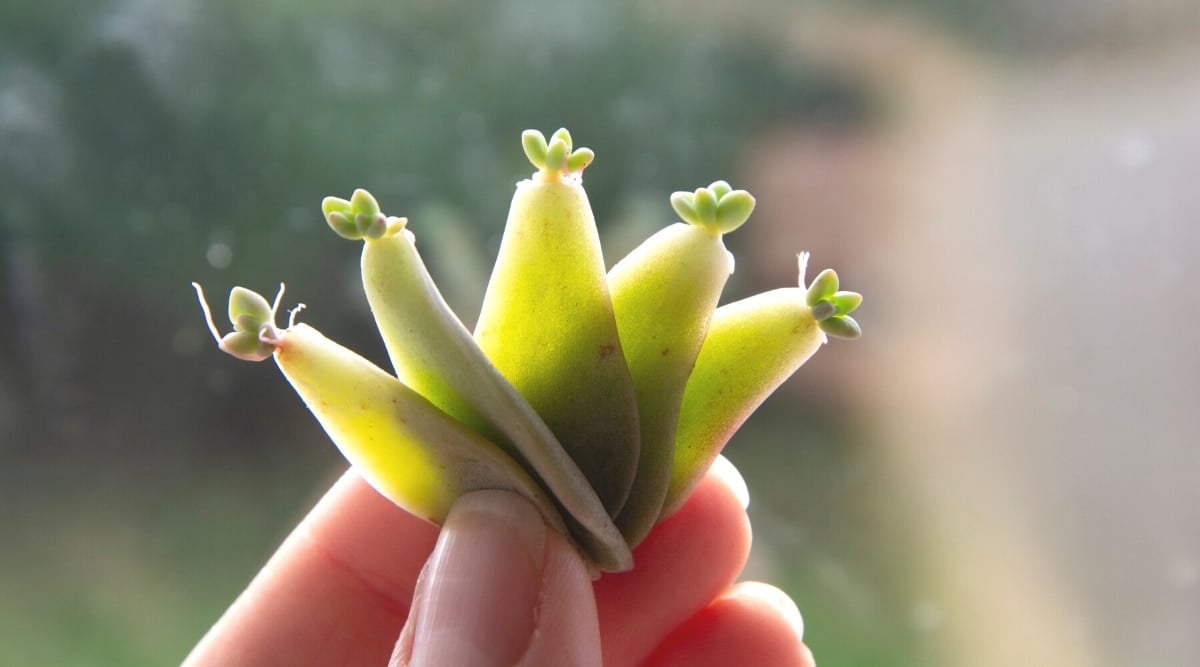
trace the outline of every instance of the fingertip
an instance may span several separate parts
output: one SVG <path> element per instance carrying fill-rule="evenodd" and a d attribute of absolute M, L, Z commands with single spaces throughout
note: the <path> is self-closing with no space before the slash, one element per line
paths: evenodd
<path fill-rule="evenodd" d="M 789 599 L 779 590 L 764 584 L 739 584 L 718 598 L 679 627 L 661 643 L 644 664 L 648 667 L 703 667 L 736 664 L 784 667 L 814 667 L 812 653 L 801 640 L 802 624 L 798 625 L 799 613 Z"/>
<path fill-rule="evenodd" d="M 750 503 L 750 496 L 748 486 L 744 478 L 734 464 L 723 455 L 718 455 L 710 468 L 709 474 L 720 480 L 738 500 L 742 509 L 747 510 Z"/>
<path fill-rule="evenodd" d="M 735 488 L 716 473 L 705 476 L 680 509 L 658 525 L 634 552 L 635 566 L 631 572 L 604 575 L 595 585 L 605 664 L 638 664 L 651 653 L 661 639 L 729 588 L 743 568 L 749 553 L 751 538 L 749 520 Z"/>
<path fill-rule="evenodd" d="M 761 604 L 774 610 L 779 619 L 787 623 L 793 631 L 797 640 L 802 642 L 804 637 L 804 622 L 800 610 L 790 596 L 777 587 L 761 582 L 750 581 L 737 584 L 725 595 L 730 597 L 735 596 L 744 600 L 749 604 Z"/>

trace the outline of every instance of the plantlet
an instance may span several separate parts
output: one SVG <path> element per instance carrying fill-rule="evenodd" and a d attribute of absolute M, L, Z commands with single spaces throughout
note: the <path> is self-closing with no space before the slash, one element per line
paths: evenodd
<path fill-rule="evenodd" d="M 346 458 L 382 494 L 421 518 L 440 523 L 457 497 L 475 489 L 502 488 L 517 491 L 535 503 L 551 525 L 563 526 L 555 506 L 537 483 L 492 443 L 435 407 L 428 400 L 364 358 L 330 340 L 309 325 L 294 322 L 295 310 L 286 329 L 277 328 L 274 319 L 283 288 L 271 307 L 261 296 L 243 288 L 234 288 L 230 300 L 230 319 L 236 330 L 220 338 L 206 305 L 204 309 L 212 332 L 226 352 L 243 359 L 257 361 L 273 356 L 278 366 Z M 192 283 L 203 305 L 204 295 L 199 285 Z"/>
<path fill-rule="evenodd" d="M 637 543 L 650 531 L 660 514 L 669 484 L 682 393 L 727 279 L 734 269 L 734 260 L 723 244 L 722 235 L 742 225 L 754 209 L 754 198 L 742 190 L 736 191 L 722 180 L 692 193 L 675 192 L 670 201 L 684 222 L 673 224 L 652 236 L 614 266 L 608 275 L 618 327 L 637 393 L 641 435 L 641 449 L 638 472 L 631 498 L 617 518 L 618 525 L 629 542 Z"/>
<path fill-rule="evenodd" d="M 522 138 L 527 156 L 539 170 L 529 179 L 517 184 L 499 251 L 474 332 L 480 348 L 537 411 L 581 469 L 611 517 L 616 516 L 626 502 L 637 471 L 640 444 L 636 396 L 614 316 L 597 229 L 580 175 L 593 158 L 587 148 L 574 149 L 569 132 L 560 128 L 547 143 L 539 131 L 526 131 Z"/>
<path fill-rule="evenodd" d="M 862 335 L 857 322 L 848 315 L 862 302 L 861 294 L 839 291 L 838 276 L 831 270 L 822 271 L 807 289 L 804 282 L 809 253 L 799 254 L 799 287 L 772 290 L 717 308 L 685 388 L 680 409 L 669 488 L 661 517 L 678 509 L 732 435 L 764 400 L 814 354 L 829 336 L 852 339 Z"/>
<path fill-rule="evenodd" d="M 475 332 L 469 332 L 445 302 L 422 261 L 406 219 L 386 216 L 370 193 L 357 189 L 349 199 L 325 198 L 321 208 L 330 227 L 342 238 L 363 242 L 362 273 L 364 289 L 396 374 L 392 375 L 296 320 L 295 308 L 285 329 L 275 324 L 283 287 L 271 305 L 257 293 L 235 286 L 228 301 L 232 333 L 219 334 L 199 285 L 194 285 L 214 337 L 227 354 L 256 362 L 271 357 L 343 454 L 380 493 L 417 516 L 440 523 L 458 496 L 476 489 L 510 489 L 531 500 L 551 526 L 569 536 L 596 571 L 621 571 L 634 567 L 631 551 L 658 522 L 680 506 L 731 436 L 760 403 L 815 352 L 828 335 L 855 339 L 861 331 L 849 314 L 862 302 L 859 294 L 839 290 L 837 274 L 827 269 L 804 287 L 805 253 L 800 256 L 800 286 L 775 290 L 717 308 L 717 301 L 735 264 L 721 237 L 742 225 L 754 210 L 754 197 L 721 181 L 670 198 L 682 221 L 657 232 L 607 272 L 581 174 L 594 157 L 587 148 L 575 148 L 566 129 L 547 138 L 532 129 L 521 136 L 526 155 L 539 171 L 516 187 L 499 253 Z"/>

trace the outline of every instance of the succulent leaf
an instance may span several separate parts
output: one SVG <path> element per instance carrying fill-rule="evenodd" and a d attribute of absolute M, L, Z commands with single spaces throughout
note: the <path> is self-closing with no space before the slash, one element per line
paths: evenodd
<path fill-rule="evenodd" d="M 522 145 L 525 153 L 530 162 L 540 169 L 545 168 L 548 146 L 546 138 L 540 131 L 533 129 L 529 129 L 522 132 Z"/>
<path fill-rule="evenodd" d="M 845 315 L 857 309 L 863 300 L 863 296 L 857 292 L 847 291 L 838 291 L 828 299 L 836 308 L 837 315 Z"/>
<path fill-rule="evenodd" d="M 728 233 L 738 228 L 749 218 L 753 211 L 756 203 L 752 195 L 744 190 L 728 191 L 718 200 L 716 218 L 714 226 L 722 233 Z"/>
<path fill-rule="evenodd" d="M 326 221 L 336 234 L 348 240 L 357 240 L 361 239 L 361 235 L 354 222 L 352 222 L 345 212 L 335 210 L 326 214 Z"/>
<path fill-rule="evenodd" d="M 573 141 L 570 132 L 565 128 L 560 128 L 554 132 L 551 138 L 551 142 L 557 140 L 563 142 L 568 153 L 570 153 L 573 147 Z"/>
<path fill-rule="evenodd" d="M 826 320 L 835 315 L 837 311 L 837 307 L 830 301 L 826 300 L 822 300 L 812 306 L 811 310 L 813 318 L 819 322 Z"/>
<path fill-rule="evenodd" d="M 694 204 L 695 195 L 691 192 L 680 191 L 673 193 L 670 197 L 670 202 L 673 208 L 682 221 L 697 224 L 699 219 Z"/>
<path fill-rule="evenodd" d="M 611 516 L 616 514 L 626 500 L 636 472 L 639 444 L 636 398 L 615 322 L 595 221 L 582 184 L 575 181 L 532 179 L 517 184 L 500 248 L 475 331 L 475 339 L 494 364 L 539 413 L 589 481 Z M 570 136 L 561 131 L 551 140 L 565 146 Z"/>
<path fill-rule="evenodd" d="M 732 189 L 731 185 L 727 182 L 723 180 L 718 180 L 709 185 L 708 188 L 714 195 L 718 201 L 722 200 Z"/>
<path fill-rule="evenodd" d="M 566 170 L 569 147 L 564 141 L 556 137 L 549 144 L 546 155 L 544 170 L 550 172 L 562 172 Z"/>
<path fill-rule="evenodd" d="M 517 492 L 531 501 L 550 525 L 566 535 L 567 528 L 554 502 L 518 463 L 478 433 L 438 409 L 431 402 L 367 360 L 332 341 L 307 324 L 293 324 L 279 331 L 269 317 L 258 332 L 236 331 L 219 338 L 201 287 L 193 283 L 211 332 L 222 350 L 243 360 L 258 361 L 273 356 L 281 370 L 348 461 L 381 494 L 415 515 L 440 524 L 454 501 L 463 494 L 482 489 L 503 489 Z M 239 303 L 266 303 L 260 295 L 240 287 L 233 290 Z M 280 297 L 269 309 L 274 313 Z"/>
<path fill-rule="evenodd" d="M 811 307 L 824 300 L 828 300 L 838 291 L 839 285 L 839 281 L 836 272 L 832 269 L 825 269 L 819 273 L 808 288 L 806 295 L 806 303 Z"/>
<path fill-rule="evenodd" d="M 527 497 L 537 507 L 549 524 L 562 531 L 566 529 L 551 499 L 525 471 L 495 445 L 435 407 L 432 403 L 375 365 L 330 340 L 308 325 L 298 324 L 282 332 L 275 358 L 278 366 L 339 449 L 367 481 L 383 495 L 415 515 L 439 524 L 457 497 L 478 489 L 509 489 Z"/>
<path fill-rule="evenodd" d="M 239 359 L 250 361 L 261 361 L 271 356 L 274 350 L 274 345 L 261 341 L 257 331 L 235 331 L 227 334 L 221 338 L 218 345 L 219 349 Z"/>
<path fill-rule="evenodd" d="M 367 191 L 363 189 L 355 189 L 350 200 L 351 210 L 355 217 L 365 215 L 368 219 L 380 214 L 380 208 L 378 203 L 374 197 Z"/>
<path fill-rule="evenodd" d="M 570 154 L 567 161 L 567 171 L 573 173 L 580 172 L 590 165 L 594 158 L 594 152 L 590 149 L 585 147 L 581 147 Z"/>
<path fill-rule="evenodd" d="M 710 190 L 706 188 L 699 188 L 694 193 L 693 200 L 693 204 L 699 224 L 707 227 L 715 224 L 717 212 L 717 199 L 715 194 Z"/>
<path fill-rule="evenodd" d="M 852 340 L 860 338 L 862 334 L 861 326 L 851 316 L 835 316 L 820 322 L 820 328 L 825 332 L 831 336 L 844 339 Z"/>
<path fill-rule="evenodd" d="M 657 232 L 614 266 L 608 276 L 620 337 L 637 393 L 641 438 L 641 451 L 637 475 L 628 501 L 616 521 L 631 546 L 640 542 L 653 526 L 660 513 L 670 481 L 676 430 L 683 393 L 724 285 L 734 266 L 720 235 L 693 224 L 677 223 Z"/>
<path fill-rule="evenodd" d="M 825 343 L 825 337 L 804 301 L 805 292 L 800 288 L 781 288 L 722 306 L 716 310 L 684 392 L 676 436 L 671 483 L 660 519 L 674 512 L 687 497 L 732 435 L 757 407 Z"/>
<path fill-rule="evenodd" d="M 230 321 L 240 331 L 245 331 L 257 333 L 258 328 L 264 323 L 273 321 L 274 315 L 271 305 L 260 294 L 239 286 L 233 288 L 230 294 L 228 308 Z"/>

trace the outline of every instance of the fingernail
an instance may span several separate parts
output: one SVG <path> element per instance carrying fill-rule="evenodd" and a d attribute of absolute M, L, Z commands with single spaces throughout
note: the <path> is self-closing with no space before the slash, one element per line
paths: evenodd
<path fill-rule="evenodd" d="M 505 491 L 479 491 L 461 497 L 452 507 L 418 588 L 414 609 L 415 625 L 411 663 L 415 667 L 454 665 L 466 667 L 511 666 L 525 653 L 535 627 L 535 610 L 540 592 L 546 536 L 544 522 L 534 506 L 517 494 Z"/>
<path fill-rule="evenodd" d="M 732 462 L 722 455 L 718 455 L 711 467 L 712 472 L 722 479 L 738 500 L 743 509 L 748 509 L 750 499 L 748 487 L 744 479 Z"/>

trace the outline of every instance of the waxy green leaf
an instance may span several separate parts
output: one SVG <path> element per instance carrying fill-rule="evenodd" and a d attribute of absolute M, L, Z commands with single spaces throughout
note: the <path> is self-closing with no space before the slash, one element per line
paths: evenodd
<path fill-rule="evenodd" d="M 613 267 L 608 278 L 621 339 L 637 393 L 641 435 L 641 451 L 637 476 L 629 498 L 616 522 L 632 546 L 641 541 L 654 525 L 660 514 L 670 480 L 676 429 L 683 392 L 727 278 L 733 272 L 733 262 L 718 233 L 691 224 L 677 223 L 656 233 Z"/>
<path fill-rule="evenodd" d="M 627 499 L 636 471 L 640 448 L 636 397 L 618 334 L 596 227 L 588 199 L 581 183 L 563 179 L 554 170 L 543 170 L 538 176 L 517 184 L 499 252 L 474 334 L 485 354 L 538 412 L 585 475 L 611 516 L 615 516 Z M 570 135 L 560 130 L 551 141 L 567 144 Z"/>
<path fill-rule="evenodd" d="M 716 310 L 684 392 L 676 438 L 671 482 L 661 517 L 667 516 L 680 507 L 732 435 L 757 407 L 825 343 L 825 337 L 804 301 L 805 291 L 800 288 L 781 288 L 722 306 Z"/>

